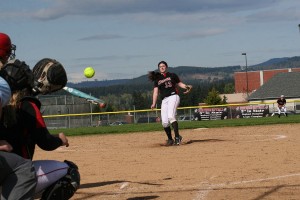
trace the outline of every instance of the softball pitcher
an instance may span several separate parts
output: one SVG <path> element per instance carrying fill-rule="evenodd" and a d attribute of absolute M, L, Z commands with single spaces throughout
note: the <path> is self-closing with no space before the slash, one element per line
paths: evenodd
<path fill-rule="evenodd" d="M 167 143 L 168 146 L 173 144 L 178 145 L 182 142 L 182 137 L 179 133 L 178 123 L 176 119 L 176 112 L 180 102 L 180 98 L 178 94 L 179 94 L 177 86 L 186 90 L 184 93 L 189 93 L 192 87 L 193 86 L 184 84 L 175 73 L 171 73 L 167 71 L 169 65 L 164 61 L 159 61 L 158 66 L 159 72 L 155 72 L 153 71 L 148 73 L 148 77 L 150 81 L 154 82 L 153 96 L 152 101 L 151 109 L 155 109 L 158 97 L 158 94 L 160 94 L 162 100 L 161 107 L 161 119 L 162 125 L 165 131 L 168 138 Z M 170 124 L 174 131 L 175 137 L 173 140 L 171 130 Z"/>

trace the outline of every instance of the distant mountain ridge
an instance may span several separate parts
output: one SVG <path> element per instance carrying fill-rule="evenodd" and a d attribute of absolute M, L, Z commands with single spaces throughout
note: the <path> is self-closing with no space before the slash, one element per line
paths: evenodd
<path fill-rule="evenodd" d="M 84 88 L 85 87 L 102 87 L 115 85 L 124 84 L 131 80 L 129 79 L 118 79 L 114 80 L 110 80 L 96 81 L 97 80 L 91 81 L 85 81 L 77 83 L 68 82 L 67 85 L 67 86 L 72 87 Z"/>
<path fill-rule="evenodd" d="M 234 72 L 243 71 L 240 66 L 215 67 L 206 67 L 184 66 L 179 66 L 177 67 L 170 67 L 169 71 L 177 74 L 184 81 L 190 81 L 188 82 L 197 81 L 212 81 L 228 79 L 233 78 Z M 148 79 L 146 73 L 145 75 L 131 79 L 118 79 L 114 80 L 94 81 L 84 81 L 79 83 L 75 83 L 69 82 L 66 86 L 78 88 L 99 87 L 103 87 L 117 85 L 144 85 Z M 248 66 L 248 70 L 256 71 L 259 70 L 268 70 L 275 69 L 292 68 L 296 68 L 300 67 L 300 59 L 299 55 L 294 57 L 274 58 L 262 63 L 254 65 Z"/>
<path fill-rule="evenodd" d="M 256 65 L 252 65 L 251 67 L 264 66 L 268 66 L 282 62 L 283 62 L 289 59 L 289 57 L 285 57 L 281 58 L 274 58 L 262 63 Z"/>
<path fill-rule="evenodd" d="M 298 56 L 294 56 L 296 57 L 289 57 L 277 58 L 271 59 L 267 61 L 256 65 L 250 66 L 250 69 L 255 70 L 267 70 L 276 69 L 293 68 L 299 68 L 300 66 L 300 57 Z"/>

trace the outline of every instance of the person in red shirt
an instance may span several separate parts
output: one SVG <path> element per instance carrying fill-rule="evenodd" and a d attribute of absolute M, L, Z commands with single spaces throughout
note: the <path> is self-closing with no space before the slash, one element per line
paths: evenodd
<path fill-rule="evenodd" d="M 60 133 L 57 135 L 50 134 L 40 111 L 41 104 L 39 100 L 33 96 L 37 92 L 33 89 L 33 85 L 27 85 L 27 87 L 13 91 L 9 102 L 7 106 L 3 107 L 3 113 L 2 118 L 0 121 L 0 140 L 5 140 L 13 147 L 11 152 L 29 160 L 33 160 L 36 145 L 42 149 L 48 151 L 54 150 L 61 146 L 69 146 L 68 140 L 64 133 Z M 40 197 L 45 200 L 56 199 L 66 200 L 72 197 L 79 186 L 80 182 L 80 175 L 78 171 L 78 167 L 71 161 L 40 160 L 34 160 L 33 163 L 37 178 L 37 184 L 35 190 L 35 198 Z M 47 60 L 43 65 L 48 66 L 52 63 L 51 59 Z M 34 69 L 32 74 L 36 74 Z"/>
<path fill-rule="evenodd" d="M 0 140 L 0 199 L 12 199 L 33 200 L 34 195 L 37 182 L 36 176 L 33 164 L 31 160 L 25 159 L 11 152 L 14 148 L 5 140 Z M 21 89 L 27 85 L 23 83 L 29 83 L 33 84 L 33 76 L 31 72 L 27 66 L 23 65 L 11 65 L 7 67 L 6 65 L 9 59 L 14 53 L 13 51 L 14 47 L 11 42 L 10 37 L 4 33 L 0 33 L 0 121 L 2 114 L 2 107 L 6 106 L 11 96 L 11 92 L 17 89 Z"/>

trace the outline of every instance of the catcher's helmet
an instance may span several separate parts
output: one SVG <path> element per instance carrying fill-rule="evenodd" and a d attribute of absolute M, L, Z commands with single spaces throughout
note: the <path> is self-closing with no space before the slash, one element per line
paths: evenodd
<path fill-rule="evenodd" d="M 11 60 L 6 64 L 3 67 L 0 71 L 0 76 L 2 77 L 6 80 L 9 85 L 12 92 L 16 91 L 17 90 L 21 90 L 25 88 L 32 88 L 33 86 L 33 74 L 28 65 L 24 62 L 17 59 L 15 60 Z"/>
<path fill-rule="evenodd" d="M 3 61 L 1 62 L 6 63 L 11 54 L 12 50 L 12 46 L 10 38 L 7 34 L 3 33 L 0 33 L 0 61 Z"/>

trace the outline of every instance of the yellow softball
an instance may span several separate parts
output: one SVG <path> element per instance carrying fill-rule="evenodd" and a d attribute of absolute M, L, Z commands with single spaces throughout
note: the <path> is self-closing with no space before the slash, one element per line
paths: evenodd
<path fill-rule="evenodd" d="M 84 71 L 84 73 L 85 77 L 90 78 L 92 78 L 95 74 L 95 70 L 91 67 L 86 67 Z"/>

